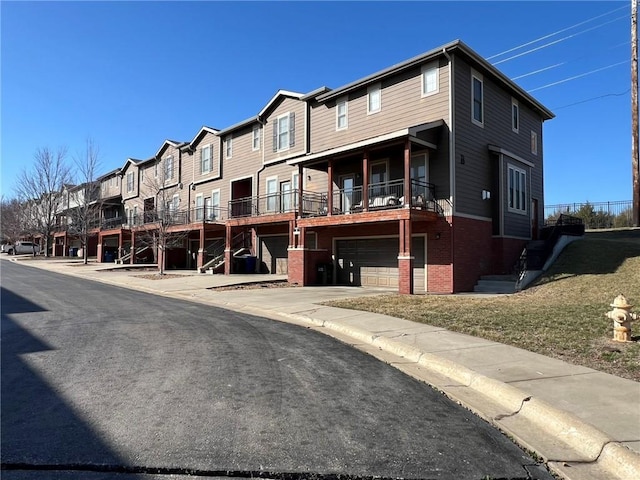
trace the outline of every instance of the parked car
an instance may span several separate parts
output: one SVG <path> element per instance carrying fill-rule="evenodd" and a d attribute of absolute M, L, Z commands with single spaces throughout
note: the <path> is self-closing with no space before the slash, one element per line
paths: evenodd
<path fill-rule="evenodd" d="M 39 245 L 32 242 L 24 241 L 16 241 L 13 245 L 9 244 L 5 244 L 2 251 L 8 253 L 9 255 L 18 254 L 40 254 L 40 249 Z"/>

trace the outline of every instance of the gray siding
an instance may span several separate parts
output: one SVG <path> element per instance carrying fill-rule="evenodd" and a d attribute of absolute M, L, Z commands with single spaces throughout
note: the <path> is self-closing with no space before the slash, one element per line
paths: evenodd
<path fill-rule="evenodd" d="M 439 92 L 422 98 L 421 71 L 420 67 L 402 73 L 381 82 L 381 111 L 367 115 L 367 86 L 348 95 L 348 128 L 336 131 L 336 100 L 331 100 L 326 103 L 311 105 L 311 153 L 318 152 L 392 132 L 408 127 L 440 119 L 448 120 L 448 96 L 449 80 L 448 69 L 445 59 L 441 59 L 438 70 L 439 78 Z"/>
<path fill-rule="evenodd" d="M 472 75 L 472 67 L 457 55 L 454 59 L 455 81 L 455 205 L 457 213 L 492 218 L 492 202 L 482 200 L 481 193 L 483 189 L 491 191 L 494 183 L 492 177 L 493 173 L 491 156 L 488 149 L 489 144 L 500 147 L 535 165 L 533 168 L 526 168 L 530 188 L 527 194 L 527 201 L 529 206 L 533 196 L 543 203 L 542 182 L 542 118 L 530 109 L 519 98 L 520 116 L 520 126 L 518 134 L 512 130 L 511 112 L 512 104 L 512 94 L 502 88 L 483 72 L 478 70 L 483 76 L 484 104 L 484 127 L 472 123 L 472 99 L 471 95 Z M 530 206 L 527 207 L 527 215 L 508 214 L 507 203 L 506 163 L 504 164 L 502 190 L 498 192 L 492 191 L 492 195 L 498 194 L 505 213 L 504 219 L 505 235 L 522 236 L 529 236 L 530 214 Z M 530 131 L 538 132 L 538 155 L 533 155 L 531 151 Z"/>

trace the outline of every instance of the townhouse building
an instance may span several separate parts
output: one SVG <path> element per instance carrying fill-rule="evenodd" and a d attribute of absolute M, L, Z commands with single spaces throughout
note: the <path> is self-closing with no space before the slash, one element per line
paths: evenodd
<path fill-rule="evenodd" d="M 290 282 L 302 285 L 325 283 L 394 287 L 401 293 L 447 293 L 472 290 L 480 275 L 510 273 L 527 242 L 536 238 L 543 221 L 543 122 L 554 117 L 550 111 L 461 41 L 455 41 L 336 89 L 322 87 L 306 94 L 280 90 L 251 118 L 222 130 L 204 126 L 190 141 L 166 140 L 152 157 L 144 160 L 128 159 L 122 167 L 100 178 L 103 203 L 102 223 L 97 236 L 97 255 L 100 261 L 163 262 L 169 268 L 186 268 L 230 274 L 241 271 L 287 274 Z M 158 249 L 160 237 L 171 240 Z"/>

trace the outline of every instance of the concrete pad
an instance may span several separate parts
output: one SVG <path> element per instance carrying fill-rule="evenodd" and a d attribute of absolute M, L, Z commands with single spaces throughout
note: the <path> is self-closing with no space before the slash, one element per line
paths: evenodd
<path fill-rule="evenodd" d="M 396 318 L 385 315 L 359 311 L 351 311 L 358 314 L 342 319 L 354 327 L 366 329 L 376 334 L 385 336 L 390 338 L 401 337 L 408 337 L 436 331 L 445 331 L 440 327 L 436 327 L 424 324 L 420 324 L 406 320 Z M 333 310 L 345 312 L 345 309 L 336 308 Z M 404 338 L 410 343 L 411 339 Z"/>
<path fill-rule="evenodd" d="M 425 352 L 437 354 L 442 354 L 451 353 L 451 357 L 458 357 L 463 360 L 462 352 L 490 346 L 500 345 L 498 343 L 467 335 L 453 332 L 443 329 L 433 327 L 432 330 L 425 329 L 424 333 L 414 335 L 410 331 L 406 332 L 405 341 L 410 342 L 421 349 Z"/>

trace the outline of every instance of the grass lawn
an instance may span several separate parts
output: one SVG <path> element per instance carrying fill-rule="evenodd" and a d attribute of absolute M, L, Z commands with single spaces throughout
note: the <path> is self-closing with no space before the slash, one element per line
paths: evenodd
<path fill-rule="evenodd" d="M 585 238 L 569 245 L 550 269 L 531 288 L 514 295 L 482 298 L 452 295 L 446 296 L 411 296 L 387 295 L 330 302 L 332 306 L 376 312 L 441 327 L 518 347 L 636 381 L 640 381 L 640 321 L 632 323 L 633 343 L 613 342 L 613 322 L 604 316 L 616 296 L 622 292 L 635 307 L 631 310 L 640 314 L 640 229 L 615 231 L 588 232 Z"/>

